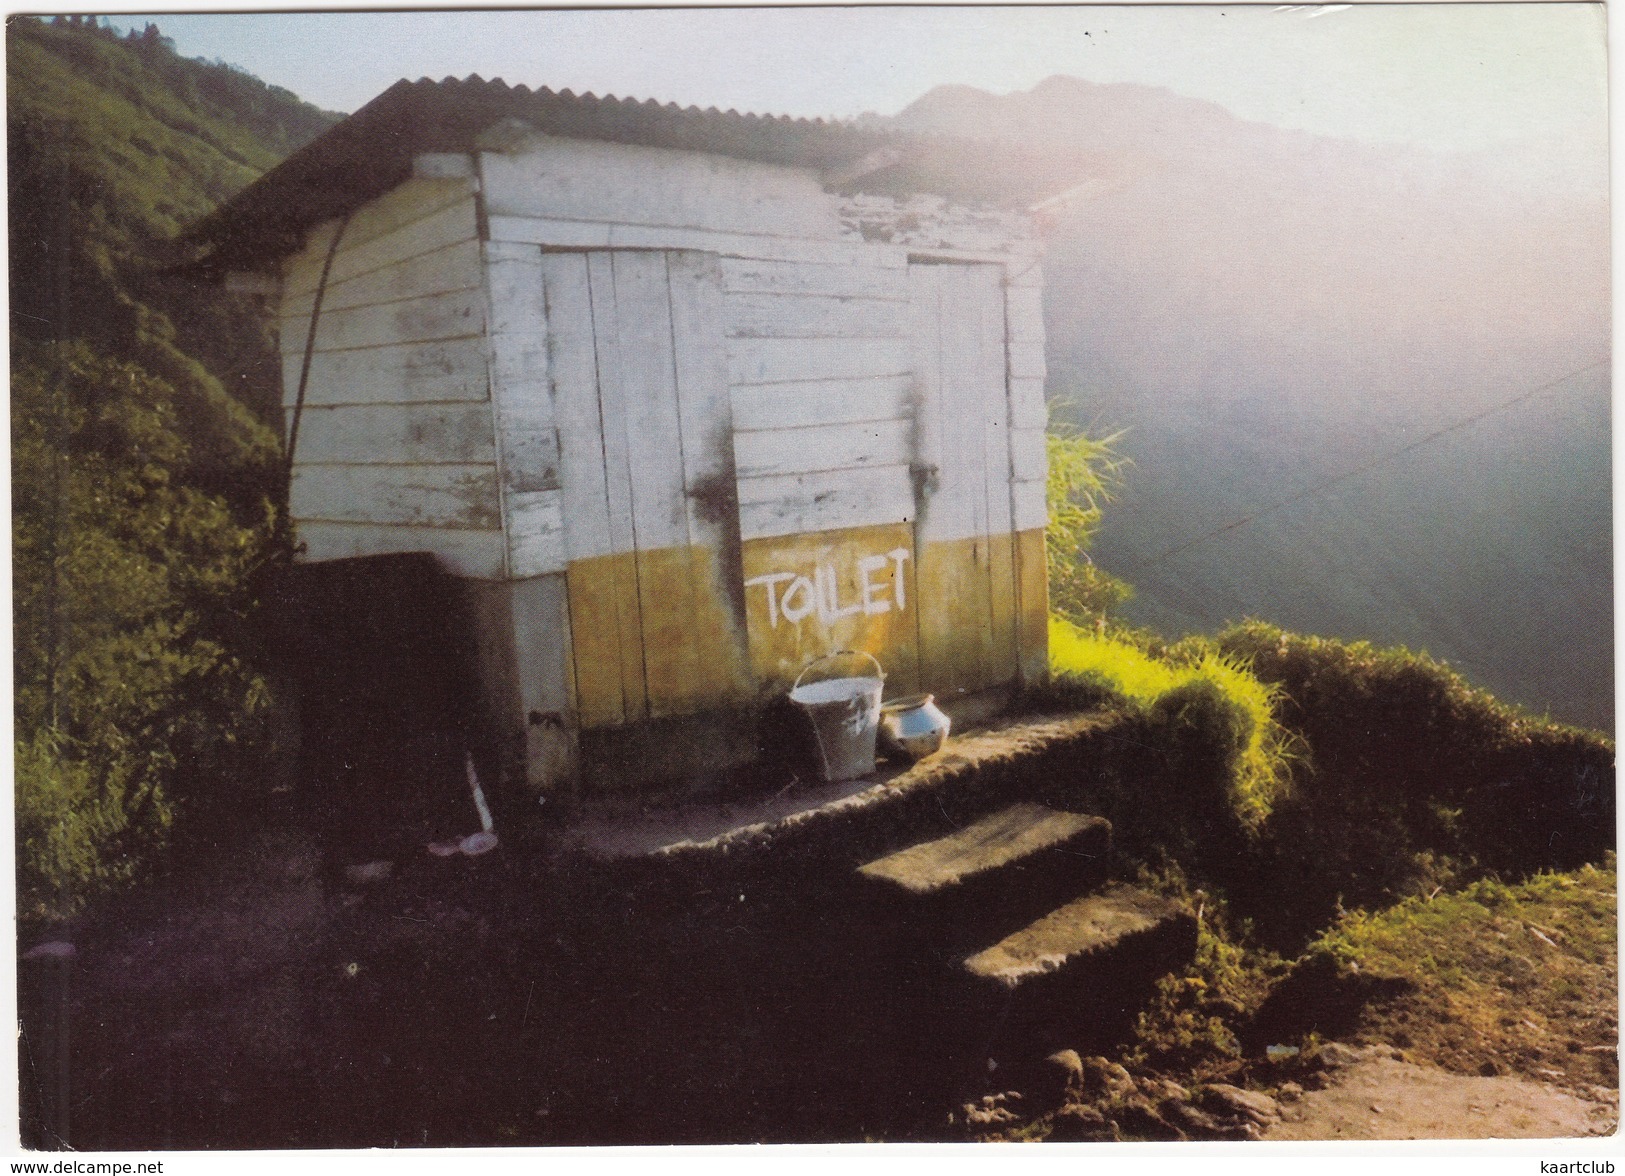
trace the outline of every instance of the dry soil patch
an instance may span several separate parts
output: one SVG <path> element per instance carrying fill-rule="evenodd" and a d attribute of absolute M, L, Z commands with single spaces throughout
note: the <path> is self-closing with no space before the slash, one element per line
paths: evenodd
<path fill-rule="evenodd" d="M 1610 1134 L 1617 1124 L 1617 1104 L 1589 1101 L 1554 1086 L 1508 1076 L 1488 1077 L 1466 1076 L 1388 1058 L 1373 1058 L 1339 1069 L 1326 1089 L 1307 1092 L 1295 1103 L 1283 1105 L 1283 1119 L 1265 1134 L 1270 1140 L 1394 1140 L 1419 1139 L 1554 1138 Z"/>

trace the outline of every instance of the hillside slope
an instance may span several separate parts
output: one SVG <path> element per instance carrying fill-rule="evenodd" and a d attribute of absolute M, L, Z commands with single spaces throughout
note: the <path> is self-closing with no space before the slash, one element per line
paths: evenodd
<path fill-rule="evenodd" d="M 11 359 L 11 451 L 19 913 L 26 919 L 71 913 L 95 893 L 144 876 L 194 815 L 242 810 L 265 773 L 248 771 L 266 698 L 245 630 L 256 570 L 279 549 L 269 504 L 278 492 L 277 357 L 256 306 L 165 274 L 169 237 L 327 125 L 331 117 L 232 69 L 178 58 L 154 27 L 124 39 L 84 18 L 13 18 L 7 22 Z"/>
<path fill-rule="evenodd" d="M 262 454 L 273 443 L 240 408 L 245 405 L 264 422 L 275 409 L 279 376 L 260 316 L 244 302 L 161 274 L 170 241 L 184 229 L 337 119 L 283 91 L 226 66 L 178 57 L 154 25 L 128 39 L 89 24 L 18 17 L 7 22 L 7 92 L 11 324 L 14 335 L 35 340 L 87 339 L 103 352 L 139 361 L 175 383 L 189 414 L 182 426 L 204 450 L 194 461 L 229 468 L 246 448 Z"/>
<path fill-rule="evenodd" d="M 1121 447 L 1137 463 L 1093 550 L 1099 564 L 1138 586 L 1128 618 L 1177 633 L 1256 615 L 1295 629 L 1425 648 L 1507 699 L 1603 729 L 1613 724 L 1608 350 L 1608 218 L 1605 163 L 1582 152 L 1449 154 L 1348 142 L 1242 121 L 1215 105 L 1147 87 L 1053 78 L 1028 92 L 997 97 L 962 86 L 933 91 L 898 116 L 910 128 L 1010 136 L 1095 152 L 1100 166 L 1074 204 L 1053 216 L 1047 265 L 1050 388 L 1082 423 L 1130 430 Z M 1534 392 L 1505 412 L 1495 406 Z"/>

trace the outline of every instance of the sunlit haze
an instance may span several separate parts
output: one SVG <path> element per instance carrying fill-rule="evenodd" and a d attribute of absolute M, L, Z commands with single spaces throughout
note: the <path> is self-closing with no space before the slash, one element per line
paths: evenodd
<path fill-rule="evenodd" d="M 1027 89 L 1051 75 L 1151 85 L 1215 102 L 1244 118 L 1341 137 L 1470 149 L 1519 142 L 1544 142 L 1568 153 L 1600 151 L 1605 138 L 1606 40 L 1602 5 L 1529 3 L 1319 6 L 903 7 L 447 12 L 443 11 L 114 15 L 119 28 L 155 21 L 183 55 L 230 61 L 327 109 L 352 111 L 401 77 L 485 75 L 528 85 L 794 115 L 835 117 L 896 112 L 934 86 L 959 83 L 1001 93 Z"/>

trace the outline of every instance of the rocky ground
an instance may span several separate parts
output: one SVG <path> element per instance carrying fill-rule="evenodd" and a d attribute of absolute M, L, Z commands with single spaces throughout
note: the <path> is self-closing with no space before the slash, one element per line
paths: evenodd
<path fill-rule="evenodd" d="M 1053 1142 L 1140 1140 L 1244 1141 L 1273 1140 L 1387 1140 L 1581 1137 L 1614 1133 L 1618 1122 L 1618 1091 L 1594 1086 L 1581 1093 L 1521 1078 L 1460 1075 L 1407 1060 L 1404 1051 L 1383 1044 L 1357 1047 L 1331 1041 L 1283 1069 L 1295 1075 L 1254 1090 L 1219 1081 L 1187 1086 L 1166 1077 L 1130 1074 L 1123 1066 L 1098 1056 L 1082 1057 L 1070 1049 L 1050 1056 L 1024 1092 L 1005 1091 L 962 1106 L 951 1118 L 971 1139 L 1004 1141 L 1041 1139 Z"/>

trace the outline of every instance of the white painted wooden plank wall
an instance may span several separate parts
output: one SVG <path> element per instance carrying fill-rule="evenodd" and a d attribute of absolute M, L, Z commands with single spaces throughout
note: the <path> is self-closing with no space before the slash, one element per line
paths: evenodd
<path fill-rule="evenodd" d="M 498 579 L 503 576 L 504 548 L 502 535 L 498 530 L 410 526 L 316 520 L 302 520 L 298 526 L 298 535 L 305 548 L 302 559 L 311 562 L 384 554 L 418 551 L 432 551 L 454 574 L 477 579 Z"/>
<path fill-rule="evenodd" d="M 484 336 L 484 296 L 478 289 L 441 291 L 379 304 L 336 309 L 323 305 L 317 328 L 314 348 L 323 353 L 376 346 L 380 343 L 405 344 Z M 303 355 L 308 331 L 308 315 L 289 321 L 290 328 L 281 332 L 282 356 Z"/>
<path fill-rule="evenodd" d="M 1047 473 L 1046 431 L 1048 414 L 1044 388 L 1045 376 L 1043 353 L 1045 334 L 1041 267 L 1034 261 L 1008 272 L 1005 279 L 1006 330 L 1010 343 L 1009 401 L 1012 525 L 1017 532 L 1042 528 L 1048 524 L 1045 484 Z"/>
<path fill-rule="evenodd" d="M 885 339 L 803 338 L 772 339 L 750 338 L 732 340 L 729 347 L 729 378 L 731 384 L 767 384 L 803 381 L 810 378 L 831 379 L 858 379 L 908 374 L 909 368 L 909 351 L 906 338 Z"/>
<path fill-rule="evenodd" d="M 394 344 L 313 355 L 305 405 L 336 404 L 398 404 L 444 402 L 484 402 L 489 398 L 485 340 L 469 337 L 457 339 L 405 344 Z M 282 356 L 284 408 L 293 407 L 303 359 L 302 352 Z"/>
<path fill-rule="evenodd" d="M 591 254 L 590 259 L 595 330 L 599 340 L 600 379 L 606 450 L 625 462 L 630 484 L 630 527 L 636 540 L 617 550 L 647 550 L 686 546 L 688 539 L 684 495 L 672 492 L 685 486 L 675 372 L 672 354 L 671 301 L 664 255 L 653 253 Z M 620 421 L 624 431 L 609 426 Z"/>
<path fill-rule="evenodd" d="M 724 584 L 739 577 L 737 525 L 728 508 L 733 499 L 734 464 L 719 275 L 714 257 L 662 250 L 541 254 L 550 377 L 559 435 L 561 505 L 580 715 L 588 727 L 691 712 L 697 703 L 714 705 L 737 677 L 723 617 Z"/>
<path fill-rule="evenodd" d="M 847 237 L 871 241 L 880 240 L 908 246 L 912 250 L 931 253 L 940 259 L 950 254 L 960 254 L 955 260 L 1005 260 L 1035 256 L 1038 247 L 1031 218 L 1024 213 L 956 205 L 939 196 L 920 193 L 903 199 L 869 194 L 859 194 L 838 198 L 839 214 Z"/>
<path fill-rule="evenodd" d="M 1012 429 L 1009 438 L 1011 481 L 1044 483 L 1047 473 L 1045 433 L 1041 430 Z"/>
<path fill-rule="evenodd" d="M 595 359 L 595 384 L 598 431 L 594 438 L 582 442 L 584 448 L 590 448 L 594 439 L 600 450 L 605 471 L 608 534 L 600 551 L 606 553 L 635 551 L 636 545 L 634 494 L 627 430 L 625 374 L 615 342 L 621 339 L 621 318 L 617 312 L 612 259 L 606 254 L 585 255 L 588 342 Z M 564 440 L 560 450 L 573 450 L 576 444 Z M 583 400 L 592 400 L 584 389 Z"/>
<path fill-rule="evenodd" d="M 560 448 L 560 477 L 568 559 L 581 560 L 612 554 L 713 543 L 712 525 L 694 517 L 689 495 L 733 474 L 716 298 L 703 296 L 704 285 L 717 283 L 708 260 L 673 253 L 542 254 L 550 342 L 549 357 Z"/>
<path fill-rule="evenodd" d="M 562 571 L 566 565 L 561 491 L 554 489 L 534 492 L 514 492 L 506 495 L 504 501 L 507 523 L 507 541 L 510 577 L 520 579 Z"/>
<path fill-rule="evenodd" d="M 495 464 L 495 449 L 489 409 L 483 402 L 440 404 L 305 405 L 299 440 L 300 464 L 368 464 L 382 462 L 428 464 L 445 462 Z"/>
<path fill-rule="evenodd" d="M 919 462 L 933 474 L 920 531 L 922 541 L 952 538 L 973 533 L 977 520 L 969 516 L 973 508 L 963 479 L 956 475 L 956 464 L 965 452 L 956 414 L 941 411 L 942 388 L 950 380 L 941 327 L 941 269 L 924 265 L 909 270 L 914 325 L 913 367 L 919 384 L 918 413 Z"/>
<path fill-rule="evenodd" d="M 566 562 L 559 473 L 558 431 L 549 379 L 545 293 L 541 251 L 535 247 L 487 243 L 484 250 L 489 308 L 490 387 L 498 440 L 499 460 L 510 575 L 517 579 L 564 571 Z"/>
<path fill-rule="evenodd" d="M 907 335 L 907 304 L 855 296 L 827 296 L 732 293 L 726 303 L 726 334 L 733 338 L 779 339 L 811 338 L 858 339 L 895 339 Z"/>
<path fill-rule="evenodd" d="M 434 180 L 412 179 L 378 197 L 355 213 L 344 235 L 351 245 L 359 246 L 386 235 L 452 205 L 466 201 L 472 190 L 467 178 Z M 315 227 L 306 243 L 307 249 L 315 252 L 318 259 L 325 253 L 338 222 L 334 221 Z M 317 274 L 313 271 L 310 275 L 312 286 Z M 293 289 L 301 288 L 296 282 Z"/>
<path fill-rule="evenodd" d="M 447 182 L 405 185 L 355 215 L 333 260 L 327 291 L 336 299 L 330 304 L 325 293 L 314 342 L 315 355 L 322 358 L 351 349 L 396 349 L 391 366 L 405 375 L 416 359 L 421 374 L 448 375 L 467 358 L 467 350 L 415 346 L 484 336 L 484 320 L 477 285 L 478 249 L 472 194 L 464 182 L 458 202 L 445 205 Z M 284 404 L 292 404 L 297 391 L 297 377 L 309 336 L 309 317 L 316 285 L 336 224 L 317 231 L 305 249 L 288 262 L 283 303 L 288 311 L 278 322 L 285 371 Z M 382 402 L 376 392 L 364 400 L 348 401 L 329 372 L 318 382 L 314 366 L 306 403 Z M 363 251 L 375 262 L 360 281 L 349 282 L 345 272 Z M 426 215 L 409 220 L 403 197 L 414 193 L 429 203 Z M 380 215 L 379 205 L 387 205 L 389 228 L 370 237 L 365 230 Z M 443 230 L 425 241 L 421 230 L 431 223 Z"/>
<path fill-rule="evenodd" d="M 886 376 L 848 379 L 806 380 L 767 385 L 742 385 L 731 388 L 735 428 L 742 431 L 782 429 L 910 419 L 912 411 L 912 376 L 906 373 Z"/>
<path fill-rule="evenodd" d="M 834 251 L 817 261 L 723 258 L 729 374 L 743 537 L 747 540 L 802 532 L 910 521 L 915 508 L 909 464 L 915 459 L 907 271 L 890 265 L 889 251 L 872 249 L 870 264 L 856 264 Z"/>
<path fill-rule="evenodd" d="M 526 136 L 504 152 L 484 152 L 479 161 L 488 213 L 493 217 L 531 217 L 623 226 L 658 226 L 771 236 L 811 241 L 836 239 L 841 231 L 837 212 L 814 171 L 662 148 L 537 135 Z"/>
<path fill-rule="evenodd" d="M 472 239 L 460 239 L 440 248 L 337 282 L 330 280 L 323 301 L 324 312 L 385 303 L 418 296 L 427 291 L 473 290 L 481 287 L 480 252 L 478 242 Z M 284 295 L 279 313 L 285 318 L 302 318 L 308 314 L 314 302 L 313 287 L 301 293 Z"/>
<path fill-rule="evenodd" d="M 958 539 L 1004 532 L 990 516 L 998 472 L 989 461 L 989 434 L 1002 413 L 993 392 L 1002 400 L 1005 390 L 1002 363 L 995 366 L 998 376 L 990 389 L 980 377 L 988 370 L 985 293 L 984 268 L 931 265 L 917 268 L 939 278 L 939 346 L 943 371 L 944 445 L 941 486 L 931 505 L 932 539 Z M 999 487 L 1007 503 L 1009 490 Z M 1008 445 L 1000 431 L 998 442 Z"/>
<path fill-rule="evenodd" d="M 729 525 L 718 517 L 717 503 L 727 500 L 736 480 L 735 426 L 727 375 L 728 362 L 724 329 L 724 301 L 720 267 L 714 255 L 680 252 L 666 254 L 675 376 L 677 384 L 688 540 L 691 546 L 724 549 Z"/>
<path fill-rule="evenodd" d="M 533 244 L 556 249 L 603 249 L 682 250 L 713 253 L 723 256 L 816 265 L 885 266 L 899 269 L 907 265 L 908 252 L 901 247 L 743 234 L 701 229 L 562 220 L 527 216 L 491 216 L 488 220 L 490 241 Z"/>
<path fill-rule="evenodd" d="M 926 505 L 922 536 L 932 542 L 1010 533 L 1013 519 L 1013 460 L 1006 376 L 1006 312 L 1001 270 L 993 266 L 919 265 L 909 270 L 913 291 L 913 361 L 920 384 L 919 461 L 937 470 L 936 484 Z M 1022 462 L 1029 464 L 1030 455 L 1023 449 Z"/>
<path fill-rule="evenodd" d="M 1011 340 L 1009 355 L 1009 375 L 1013 378 L 1043 381 L 1047 373 L 1042 339 L 1034 340 Z"/>
<path fill-rule="evenodd" d="M 712 253 L 724 293 L 717 322 L 691 334 L 721 339 L 706 360 L 725 372 L 744 539 L 910 520 L 915 507 L 909 466 L 926 450 L 971 443 L 972 437 L 933 437 L 914 426 L 914 361 L 909 340 L 909 254 L 905 247 L 846 239 L 812 173 L 647 149 L 539 137 L 518 154 L 481 156 L 490 230 L 482 261 L 468 180 L 413 180 L 363 210 L 349 225 L 330 279 L 308 393 L 301 460 L 325 465 L 490 463 L 508 530 L 504 573 L 521 576 L 560 571 L 568 559 L 629 549 L 633 527 L 678 540 L 690 521 L 674 505 L 618 499 L 599 473 L 598 492 L 572 504 L 551 380 L 543 286 L 546 266 L 610 265 L 607 288 L 619 291 L 608 256 L 592 262 L 545 256 L 536 246 L 695 249 Z M 1040 280 L 1036 265 L 1021 257 L 1008 276 L 1003 327 L 1009 391 L 1001 466 L 1017 530 L 1042 524 L 1044 377 Z M 287 267 L 282 320 L 286 398 L 292 400 L 317 276 L 334 226 L 325 226 Z M 354 527 L 358 511 L 377 509 L 393 521 L 405 509 L 395 489 L 351 474 L 305 478 L 300 505 Z M 590 363 L 611 390 L 649 374 L 596 370 L 597 354 L 564 346 L 566 364 Z M 449 500 L 431 495 L 412 519 L 446 527 L 478 516 L 442 517 Z M 337 485 L 363 488 L 366 505 L 328 506 L 319 495 Z M 634 428 L 675 433 L 682 423 L 639 418 Z M 597 313 L 614 323 L 623 306 L 590 303 L 585 322 Z M 689 487 L 722 471 L 684 467 L 680 476 Z M 491 414 L 492 444 L 479 442 L 481 410 Z M 637 278 L 627 276 L 627 305 L 637 305 Z"/>
<path fill-rule="evenodd" d="M 1043 380 L 1029 377 L 1011 377 L 1009 381 L 1009 392 L 1013 427 L 1021 429 L 1033 429 L 1041 431 L 1047 427 L 1048 411 Z"/>
<path fill-rule="evenodd" d="M 1045 487 L 1042 482 L 1014 482 L 1012 486 L 1012 505 L 1014 526 L 1018 532 L 1044 527 L 1048 521 Z"/>
<path fill-rule="evenodd" d="M 405 259 L 433 252 L 476 237 L 472 193 L 467 182 L 458 182 L 462 194 L 452 201 L 425 210 L 416 218 L 407 220 L 369 238 L 362 220 L 372 209 L 362 209 L 349 223 L 329 274 L 329 284 L 346 282 L 388 268 Z M 326 227 L 313 233 L 305 251 L 291 259 L 286 275 L 286 295 L 297 298 L 315 291 L 334 229 Z M 437 182 L 428 192 L 407 184 L 389 195 L 416 191 L 428 200 L 445 201 L 449 182 Z"/>
<path fill-rule="evenodd" d="M 1012 467 L 1008 393 L 1008 372 L 1004 363 L 1010 346 L 1006 333 L 1006 310 L 1001 268 L 993 266 L 968 267 L 969 281 L 959 285 L 959 317 L 967 340 L 974 338 L 978 368 L 989 373 L 990 393 L 980 403 L 988 535 L 1008 534 L 1012 531 L 1011 495 Z"/>
<path fill-rule="evenodd" d="M 913 519 L 914 499 L 907 469 L 894 466 L 743 479 L 739 483 L 741 533 L 745 540 L 874 525 Z"/>
<path fill-rule="evenodd" d="M 486 529 L 499 529 L 500 518 L 497 506 L 495 465 L 490 463 L 445 463 L 437 464 L 297 464 L 290 488 L 291 511 L 295 519 Z"/>
<path fill-rule="evenodd" d="M 910 301 L 905 256 L 901 251 L 869 247 L 867 264 L 846 260 L 846 251 L 823 251 L 823 262 L 803 262 L 742 257 L 723 257 L 720 262 L 724 289 L 730 294 L 792 294 L 856 298 L 904 303 Z"/>
<path fill-rule="evenodd" d="M 400 550 L 428 550 L 440 555 L 454 572 L 475 577 L 500 577 L 508 571 L 502 540 L 495 425 L 489 395 L 485 292 L 482 286 L 472 185 L 466 180 L 412 180 L 358 211 L 347 226 L 332 265 L 317 327 L 289 503 L 308 560 Z M 337 222 L 321 227 L 286 265 L 280 326 L 285 408 L 293 409 L 318 281 Z"/>
<path fill-rule="evenodd" d="M 548 363 L 560 450 L 560 488 L 567 560 L 578 561 L 611 554 L 617 550 L 611 524 L 611 499 L 602 434 L 603 428 L 597 394 L 598 372 L 586 254 L 543 254 L 542 261 L 549 339 Z M 628 513 L 623 494 L 616 505 L 621 515 Z"/>
<path fill-rule="evenodd" d="M 735 447 L 738 472 L 741 478 L 766 477 L 827 470 L 832 471 L 885 466 L 907 466 L 912 458 L 913 424 L 907 420 L 886 420 L 755 431 L 736 432 Z"/>

